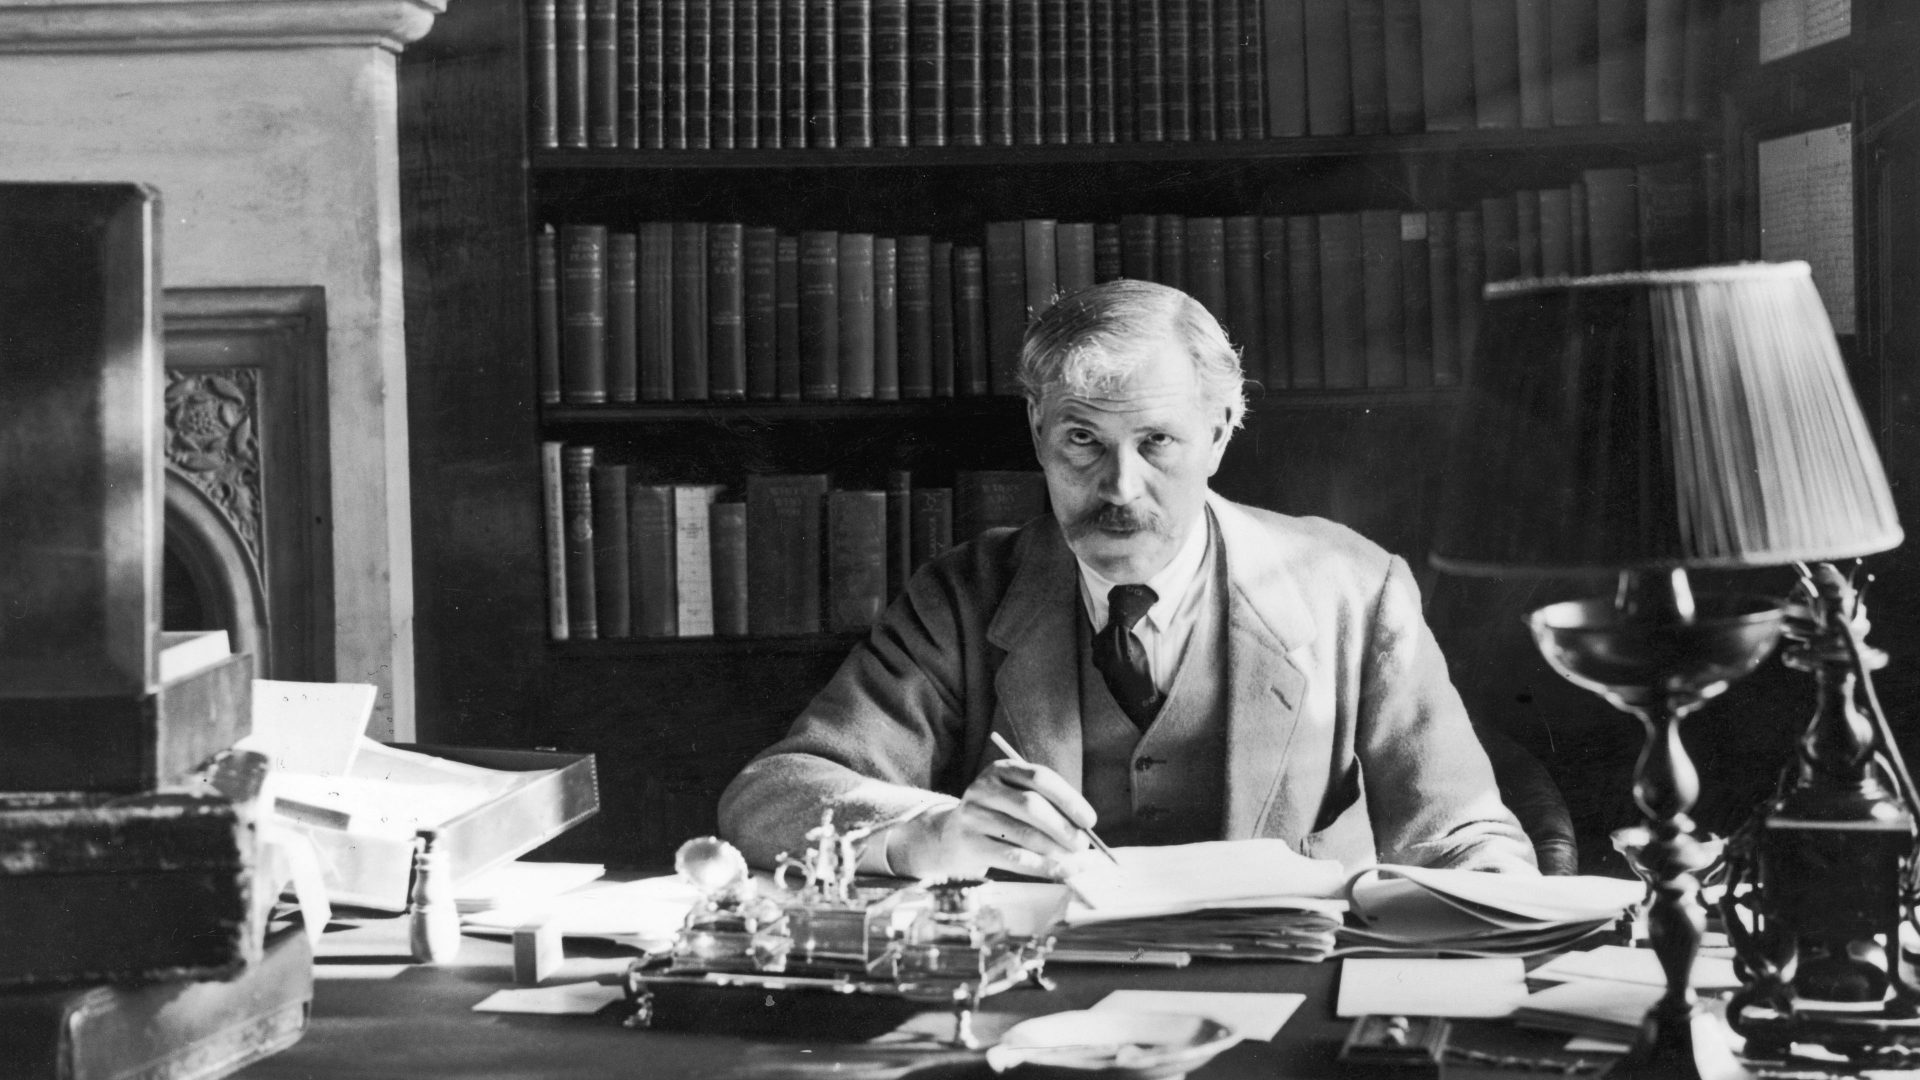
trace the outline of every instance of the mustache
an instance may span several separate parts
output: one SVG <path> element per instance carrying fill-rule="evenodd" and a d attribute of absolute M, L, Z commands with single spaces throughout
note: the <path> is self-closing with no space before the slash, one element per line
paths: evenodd
<path fill-rule="evenodd" d="M 1148 532 L 1163 536 L 1170 535 L 1169 523 L 1165 517 L 1150 510 L 1137 510 L 1131 507 L 1111 504 L 1103 504 L 1078 516 L 1066 524 L 1065 531 L 1068 539 L 1078 539 L 1095 532 L 1117 531 Z"/>

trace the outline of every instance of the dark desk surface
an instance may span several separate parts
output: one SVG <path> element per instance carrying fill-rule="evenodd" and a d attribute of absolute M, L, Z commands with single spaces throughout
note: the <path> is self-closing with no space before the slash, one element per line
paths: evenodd
<path fill-rule="evenodd" d="M 376 1077 L 481 1079 L 634 1076 L 653 1078 L 814 1078 L 838 1080 L 990 1078 L 982 1052 L 958 1050 L 941 1044 L 953 1031 L 949 1012 L 920 1013 L 890 1033 L 866 1042 L 837 1041 L 834 1029 L 772 1037 L 630 1030 L 605 1017 L 510 1015 L 472 1012 L 470 1006 L 511 982 L 511 947 L 506 941 L 467 937 L 456 963 L 439 967 L 406 964 L 405 919 L 389 919 L 325 937 L 322 945 L 310 1028 L 297 1045 L 238 1074 L 246 1080 Z M 985 1045 L 1027 1016 L 1088 1007 L 1116 988 L 1303 992 L 1308 997 L 1272 1042 L 1242 1041 L 1191 1075 L 1199 1080 L 1338 1077 L 1353 1080 L 1357 1074 L 1334 1060 L 1349 1023 L 1333 1016 L 1338 963 L 1198 962 L 1184 969 L 1056 964 L 1049 972 L 1059 985 L 1052 992 L 1023 986 L 989 998 L 974 1028 Z M 616 976 L 632 956 L 605 949 L 595 958 L 572 942 L 560 979 Z"/>

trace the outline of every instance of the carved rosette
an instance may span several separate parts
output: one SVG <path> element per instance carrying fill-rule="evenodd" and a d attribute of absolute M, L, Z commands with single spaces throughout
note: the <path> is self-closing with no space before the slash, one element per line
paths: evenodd
<path fill-rule="evenodd" d="M 261 485 L 261 455 L 258 433 L 261 372 L 255 367 L 239 367 L 214 371 L 169 371 L 165 400 L 168 462 L 217 505 L 243 541 L 256 565 L 262 565 L 263 503 Z"/>

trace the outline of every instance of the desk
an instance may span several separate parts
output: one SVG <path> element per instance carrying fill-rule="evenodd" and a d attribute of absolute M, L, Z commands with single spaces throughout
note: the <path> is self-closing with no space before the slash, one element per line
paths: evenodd
<path fill-rule="evenodd" d="M 236 1075 L 246 1080 L 328 1080 L 363 1077 L 478 1080 L 596 1078 L 631 1075 L 660 1080 L 687 1078 L 813 1078 L 839 1080 L 991 1078 L 982 1055 L 939 1045 L 952 1030 L 951 1015 L 939 1010 L 920 1015 L 892 1035 L 867 1043 L 835 1042 L 827 1031 L 812 1039 L 629 1030 L 604 1017 L 557 1017 L 475 1013 L 470 1006 L 512 981 L 509 943 L 468 936 L 454 965 L 405 965 L 405 919 L 389 919 L 325 937 L 318 966 L 312 1021 L 301 1043 Z M 988 1044 L 1015 1022 L 1029 1016 L 1090 1006 L 1114 989 L 1281 991 L 1306 994 L 1307 999 L 1272 1042 L 1241 1042 L 1191 1074 L 1196 1080 L 1364 1078 L 1334 1060 L 1349 1023 L 1332 1016 L 1338 963 L 1197 962 L 1184 969 L 1059 964 L 1050 970 L 1057 989 L 1016 988 L 987 999 L 974 1030 Z M 609 949 L 596 958 L 572 942 L 560 978 L 624 972 L 626 960 Z M 1525 1046 L 1527 1052 L 1544 1052 L 1554 1041 Z"/>

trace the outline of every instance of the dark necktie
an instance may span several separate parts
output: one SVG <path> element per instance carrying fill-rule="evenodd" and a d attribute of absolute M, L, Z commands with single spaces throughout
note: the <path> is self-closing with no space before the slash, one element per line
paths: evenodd
<path fill-rule="evenodd" d="M 1151 723 L 1161 702 L 1144 649 L 1131 630 L 1157 600 L 1157 594 L 1145 584 L 1114 585 L 1108 596 L 1109 618 L 1107 625 L 1095 635 L 1092 644 L 1094 665 L 1099 669 L 1116 701 L 1137 727 L 1143 730 Z"/>

